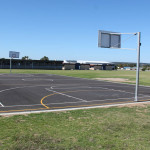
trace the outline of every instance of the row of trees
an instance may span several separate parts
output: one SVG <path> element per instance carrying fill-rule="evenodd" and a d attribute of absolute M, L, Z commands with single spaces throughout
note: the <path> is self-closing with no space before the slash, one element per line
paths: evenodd
<path fill-rule="evenodd" d="M 48 61 L 49 61 L 49 58 L 46 56 L 43 57 L 39 60 Z M 30 56 L 25 56 L 21 58 L 23 59 L 21 60 L 33 60 L 28 57 Z"/>
<path fill-rule="evenodd" d="M 142 71 L 149 70 L 150 70 L 150 65 L 143 65 Z"/>
<path fill-rule="evenodd" d="M 130 64 L 117 64 L 117 67 L 121 68 L 126 67 L 136 67 L 136 64 L 132 64 L 134 63 Z"/>

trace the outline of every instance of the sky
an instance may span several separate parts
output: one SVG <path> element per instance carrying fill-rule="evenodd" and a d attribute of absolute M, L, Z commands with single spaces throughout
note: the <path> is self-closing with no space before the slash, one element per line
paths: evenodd
<path fill-rule="evenodd" d="M 20 58 L 27 56 L 32 59 L 39 59 L 46 55 L 51 60 L 80 60 L 99 61 L 122 62 L 136 62 L 137 56 L 137 51 L 133 50 L 111 49 L 98 47 L 98 30 L 102 30 L 125 33 L 130 33 L 141 32 L 141 62 L 146 63 L 150 63 L 150 17 L 150 1 L 148 0 L 78 0 L 0 0 L 0 58 L 9 58 L 9 51 L 15 51 L 20 52 Z M 122 35 L 121 39 L 128 39 L 128 37 L 133 36 L 126 41 L 121 44 L 123 48 L 137 48 L 137 36 L 127 35 Z"/>

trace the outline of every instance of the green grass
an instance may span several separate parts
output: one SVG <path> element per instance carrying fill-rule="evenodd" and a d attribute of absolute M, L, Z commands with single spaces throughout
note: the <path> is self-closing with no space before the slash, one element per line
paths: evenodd
<path fill-rule="evenodd" d="M 129 81 L 135 81 L 136 79 L 136 71 L 110 71 L 94 70 L 96 71 L 88 70 L 26 70 L 22 69 L 22 70 L 13 69 L 12 72 L 13 73 L 29 73 L 37 74 L 35 73 L 44 74 L 55 74 L 69 76 L 83 78 L 87 78 L 91 79 L 98 78 L 122 78 L 129 79 Z M 150 71 L 141 71 L 140 74 L 140 85 L 143 85 L 150 86 Z M 9 69 L 0 69 L 0 73 L 9 73 Z"/>
<path fill-rule="evenodd" d="M 150 150 L 150 106 L 140 107 L 135 106 L 131 108 L 124 107 L 120 108 L 115 107 L 109 108 L 82 110 L 71 111 L 63 112 L 51 113 L 31 114 L 27 116 L 22 115 L 7 117 L 0 117 L 0 149 L 3 150 L 42 150 L 100 150 Z"/>

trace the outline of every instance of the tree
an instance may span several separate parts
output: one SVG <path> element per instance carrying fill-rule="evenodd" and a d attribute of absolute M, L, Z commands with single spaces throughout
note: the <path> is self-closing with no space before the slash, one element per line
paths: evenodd
<path fill-rule="evenodd" d="M 49 58 L 46 56 L 43 57 L 39 60 L 48 61 L 49 61 Z"/>
<path fill-rule="evenodd" d="M 29 56 L 25 56 L 21 58 L 23 59 L 21 60 L 32 60 L 28 58 L 30 57 Z"/>
<path fill-rule="evenodd" d="M 123 68 L 124 67 L 123 64 L 119 64 L 117 65 L 119 68 Z"/>

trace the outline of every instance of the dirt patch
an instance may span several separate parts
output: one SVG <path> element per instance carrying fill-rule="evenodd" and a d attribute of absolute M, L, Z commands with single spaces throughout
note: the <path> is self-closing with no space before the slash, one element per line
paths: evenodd
<path fill-rule="evenodd" d="M 135 81 L 129 81 L 129 79 L 121 78 L 94 78 L 97 80 L 102 80 L 116 82 L 126 82 L 135 83 Z"/>
<path fill-rule="evenodd" d="M 150 102 L 143 102 L 145 103 L 140 102 L 138 103 L 133 104 L 135 103 L 131 104 L 129 104 L 117 106 L 121 108 L 122 107 L 127 107 L 131 108 L 136 106 L 140 107 L 147 108 L 147 105 L 150 105 Z"/>

